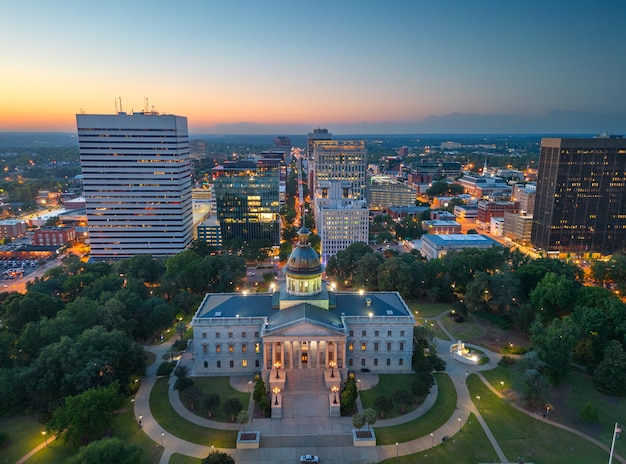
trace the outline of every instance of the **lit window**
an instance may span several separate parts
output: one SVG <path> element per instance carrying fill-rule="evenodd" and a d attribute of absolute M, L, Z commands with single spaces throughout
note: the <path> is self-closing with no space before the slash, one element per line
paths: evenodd
<path fill-rule="evenodd" d="M 243 368 L 247 367 L 247 364 L 248 366 L 247 360 L 242 360 L 242 367 L 245 367 Z"/>
<path fill-rule="evenodd" d="M 216 345 L 216 353 L 220 353 L 221 351 L 221 345 L 217 344 L 219 345 Z"/>
<path fill-rule="evenodd" d="M 366 343 L 362 343 L 361 346 L 361 350 L 364 351 L 366 350 Z"/>
<path fill-rule="evenodd" d="M 232 353 L 234 352 L 234 345 L 230 344 L 229 347 L 229 352 Z"/>
<path fill-rule="evenodd" d="M 351 341 L 348 345 L 348 349 L 349 351 L 353 351 L 354 347 L 353 343 Z"/>

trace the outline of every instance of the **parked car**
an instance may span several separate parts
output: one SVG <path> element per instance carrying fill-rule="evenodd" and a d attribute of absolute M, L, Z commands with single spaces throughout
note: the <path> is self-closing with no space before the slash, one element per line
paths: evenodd
<path fill-rule="evenodd" d="M 312 455 L 307 455 L 309 454 L 305 455 L 302 455 L 301 454 L 299 463 L 319 463 L 320 461 L 318 456 Z"/>

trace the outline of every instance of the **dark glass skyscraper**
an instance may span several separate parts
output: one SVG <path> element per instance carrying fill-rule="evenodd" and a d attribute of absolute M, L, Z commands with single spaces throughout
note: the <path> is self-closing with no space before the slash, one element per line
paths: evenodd
<path fill-rule="evenodd" d="M 280 220 L 279 185 L 280 163 L 278 159 L 253 160 L 226 162 L 222 165 L 213 168 L 214 192 L 217 209 L 217 218 L 220 224 L 223 240 L 227 241 L 239 237 L 246 241 L 257 239 L 269 239 L 274 246 L 280 244 Z"/>
<path fill-rule="evenodd" d="M 626 250 L 626 138 L 612 136 L 593 138 L 542 138 L 538 174 L 538 178 L 531 239 L 532 246 L 549 253 L 597 254 L 606 255 Z"/>

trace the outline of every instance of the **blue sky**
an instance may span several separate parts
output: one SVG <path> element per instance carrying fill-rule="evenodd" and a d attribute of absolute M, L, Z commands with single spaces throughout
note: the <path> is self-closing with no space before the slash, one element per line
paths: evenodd
<path fill-rule="evenodd" d="M 75 113 L 114 113 L 116 97 L 121 97 L 125 111 L 144 109 L 146 96 L 154 110 L 188 116 L 191 131 L 212 132 L 266 127 L 271 130 L 326 126 L 337 132 L 340 127 L 404 132 L 430 117 L 459 113 L 477 115 L 511 115 L 527 118 L 543 118 L 551 111 L 626 114 L 626 34 L 626 2 L 616 1 L 406 1 L 190 1 L 118 1 L 96 2 L 26 0 L 5 5 L 0 20 L 0 93 L 0 130 L 75 130 Z"/>

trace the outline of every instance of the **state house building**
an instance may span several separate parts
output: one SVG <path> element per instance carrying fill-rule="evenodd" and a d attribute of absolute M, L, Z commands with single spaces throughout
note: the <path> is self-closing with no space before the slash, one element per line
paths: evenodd
<path fill-rule="evenodd" d="M 277 367 L 285 369 L 323 369 L 333 365 L 342 370 L 368 370 L 375 373 L 411 373 L 412 343 L 414 317 L 398 292 L 338 292 L 321 278 L 322 268 L 319 255 L 311 248 L 308 237 L 310 233 L 305 227 L 299 231 L 299 243 L 289 258 L 285 268 L 286 280 L 268 293 L 253 293 L 207 294 L 192 319 L 194 363 L 193 375 L 233 375 L 264 373 Z"/>

